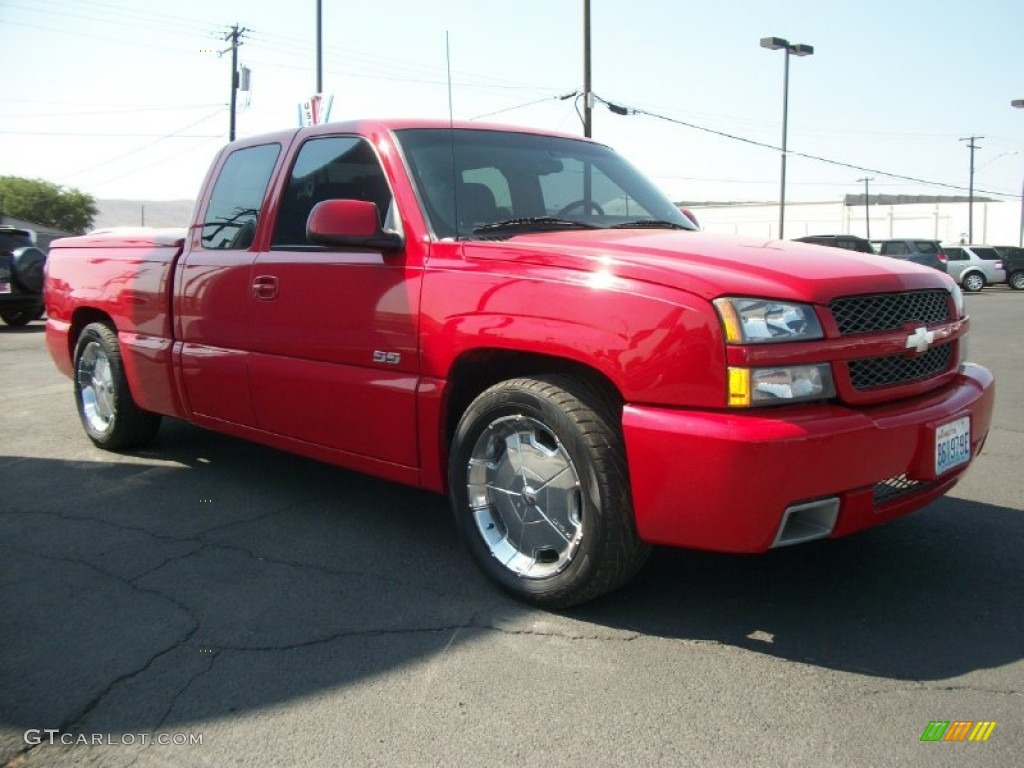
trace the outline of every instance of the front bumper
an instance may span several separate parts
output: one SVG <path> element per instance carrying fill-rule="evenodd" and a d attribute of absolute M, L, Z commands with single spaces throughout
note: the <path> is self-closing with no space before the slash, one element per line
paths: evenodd
<path fill-rule="evenodd" d="M 814 405 L 740 412 L 710 412 L 627 405 L 622 416 L 639 537 L 652 543 L 728 552 L 762 552 L 774 545 L 786 508 L 820 499 L 838 498 L 839 512 L 831 537 L 846 535 L 915 511 L 950 489 L 970 464 L 964 464 L 936 477 L 934 465 L 935 428 L 967 415 L 971 420 L 971 456 L 976 458 L 988 434 L 994 401 L 994 381 L 988 369 L 968 363 L 950 384 L 927 395 L 857 410 L 838 405 Z"/>

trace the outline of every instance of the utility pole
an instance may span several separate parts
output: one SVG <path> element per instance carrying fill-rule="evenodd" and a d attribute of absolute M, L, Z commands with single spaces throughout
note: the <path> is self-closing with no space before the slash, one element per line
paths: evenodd
<path fill-rule="evenodd" d="M 241 38 L 248 30 L 235 24 L 223 39 L 231 42 L 230 50 L 232 54 L 230 112 L 229 141 L 234 141 L 236 136 L 236 118 L 237 92 L 239 84 L 238 69 L 238 48 L 241 44 Z M 224 49 L 219 55 L 226 53 L 228 49 Z"/>
<path fill-rule="evenodd" d="M 590 0 L 584 0 L 584 102 L 584 135 L 588 138 L 592 137 L 592 106 L 593 102 L 591 78 L 591 45 Z"/>
<path fill-rule="evenodd" d="M 866 235 L 866 239 L 870 240 L 870 226 L 869 203 L 869 182 L 875 179 L 872 177 L 862 177 L 856 181 L 864 183 L 864 205 L 865 213 Z"/>
<path fill-rule="evenodd" d="M 960 138 L 959 141 L 967 141 L 970 152 L 969 200 L 968 243 L 973 243 L 973 212 L 974 192 L 975 150 L 982 148 L 974 143 L 976 140 L 986 138 L 982 136 L 969 136 L 971 137 Z"/>
<path fill-rule="evenodd" d="M 1021 201 L 1021 209 L 1019 235 L 1019 246 L 1024 248 L 1024 182 L 1022 182 Z M 1011 101 L 1011 107 L 1019 109 L 1024 109 L 1024 99 L 1015 99 Z"/>

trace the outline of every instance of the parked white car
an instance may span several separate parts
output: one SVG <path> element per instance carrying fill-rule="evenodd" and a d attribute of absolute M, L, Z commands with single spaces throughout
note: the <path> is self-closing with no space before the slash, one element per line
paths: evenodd
<path fill-rule="evenodd" d="M 994 247 L 979 245 L 954 245 L 942 247 L 947 257 L 947 271 L 961 286 L 965 292 L 978 292 L 987 285 L 1006 282 L 1006 275 L 1000 254 Z"/>

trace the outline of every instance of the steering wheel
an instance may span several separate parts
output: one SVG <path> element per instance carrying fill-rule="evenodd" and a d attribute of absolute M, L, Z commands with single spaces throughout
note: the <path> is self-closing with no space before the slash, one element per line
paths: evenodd
<path fill-rule="evenodd" d="M 591 210 L 600 215 L 604 215 L 604 210 L 596 201 L 583 199 L 579 199 L 570 203 L 559 210 L 556 216 L 560 217 L 564 216 L 575 209 L 580 208 L 584 212 Z"/>

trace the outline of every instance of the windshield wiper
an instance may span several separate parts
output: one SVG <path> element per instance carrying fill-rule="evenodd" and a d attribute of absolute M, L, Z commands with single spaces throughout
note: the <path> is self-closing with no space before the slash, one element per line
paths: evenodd
<path fill-rule="evenodd" d="M 556 231 L 566 229 L 594 229 L 601 228 L 596 225 L 584 222 L 546 216 L 541 217 L 526 217 L 509 219 L 497 222 L 485 224 L 477 227 L 472 230 L 474 234 L 488 234 L 492 233 L 521 231 L 528 232 L 532 231 L 541 232 Z"/>
<path fill-rule="evenodd" d="M 638 219 L 630 221 L 612 225 L 609 227 L 613 229 L 623 228 L 621 229 L 636 228 L 667 229 L 690 230 L 693 228 L 665 220 L 649 219 Z"/>

